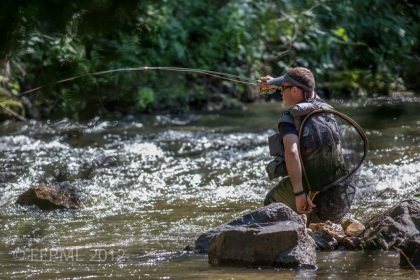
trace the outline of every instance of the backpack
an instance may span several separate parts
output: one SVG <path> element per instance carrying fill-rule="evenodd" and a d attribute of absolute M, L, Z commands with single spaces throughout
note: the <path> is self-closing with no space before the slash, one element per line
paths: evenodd
<path fill-rule="evenodd" d="M 285 122 L 293 124 L 298 131 L 299 141 L 299 153 L 304 181 L 304 187 L 306 191 L 314 191 L 312 192 L 324 191 L 348 178 L 355 173 L 365 159 L 367 151 L 367 138 L 363 131 L 357 123 L 346 115 L 336 111 L 329 105 L 318 98 L 309 102 L 304 102 L 297 104 L 284 112 L 279 122 Z M 283 155 L 283 147 L 279 138 L 278 134 L 269 137 L 269 142 L 270 154 L 277 157 L 267 165 L 266 170 L 269 176 L 270 180 L 274 178 L 287 175 Z M 348 143 L 343 143 L 342 131 L 337 119 L 340 119 L 340 124 L 354 128 L 352 134 L 357 134 L 358 140 L 363 139 L 355 142 L 360 146 L 356 149 L 361 151 L 355 159 L 344 155 L 343 150 L 349 147 Z"/>

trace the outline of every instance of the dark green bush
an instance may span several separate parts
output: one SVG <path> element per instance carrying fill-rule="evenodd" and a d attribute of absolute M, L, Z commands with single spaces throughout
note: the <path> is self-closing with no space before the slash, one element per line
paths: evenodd
<path fill-rule="evenodd" d="M 311 68 L 316 75 L 318 92 L 326 96 L 364 96 L 385 95 L 394 90 L 419 90 L 416 62 L 420 61 L 420 20 L 420 6 L 412 1 L 362 0 L 326 1 L 211 0 L 195 1 L 190 0 L 170 1 L 127 1 L 105 0 L 81 1 L 5 1 L 0 4 L 0 27 L 5 39 L 0 43 L 0 60 L 3 76 L 19 83 L 22 92 L 39 85 L 46 85 L 41 91 L 27 95 L 42 117 L 60 117 L 85 118 L 116 111 L 122 113 L 168 110 L 183 111 L 204 106 L 212 93 L 225 93 L 246 102 L 257 99 L 255 88 L 189 73 L 153 71 L 115 73 L 99 76 L 89 76 L 62 84 L 54 84 L 55 81 L 85 73 L 125 67 L 152 66 L 174 66 L 207 69 L 256 78 L 264 74 L 281 75 L 288 67 L 301 66 Z M 5 71 L 7 65 L 11 65 L 11 71 Z M 4 89 L 10 91 L 7 85 L 3 84 Z"/>

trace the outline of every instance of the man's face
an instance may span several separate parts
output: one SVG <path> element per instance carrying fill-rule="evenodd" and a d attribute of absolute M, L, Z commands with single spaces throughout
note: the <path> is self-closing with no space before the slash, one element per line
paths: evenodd
<path fill-rule="evenodd" d="M 282 90 L 283 102 L 286 106 L 291 106 L 295 104 L 294 92 L 296 87 L 288 83 L 285 83 L 281 85 Z"/>

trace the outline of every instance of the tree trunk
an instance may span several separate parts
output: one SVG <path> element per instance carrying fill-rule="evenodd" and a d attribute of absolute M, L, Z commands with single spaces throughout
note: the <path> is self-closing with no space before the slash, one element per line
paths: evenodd
<path fill-rule="evenodd" d="M 0 75 L 4 77 L 9 78 L 11 77 L 10 66 L 10 61 L 6 58 L 0 60 Z"/>

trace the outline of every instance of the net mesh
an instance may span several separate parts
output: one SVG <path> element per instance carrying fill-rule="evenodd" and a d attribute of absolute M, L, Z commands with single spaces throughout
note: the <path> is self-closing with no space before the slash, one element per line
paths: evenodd
<path fill-rule="evenodd" d="M 367 139 L 362 129 L 350 118 L 338 112 L 331 110 L 321 110 L 310 114 L 303 120 L 300 130 L 300 152 L 305 178 L 306 189 L 314 191 L 322 191 L 339 184 L 350 179 L 352 175 L 356 173 L 366 156 L 367 148 Z"/>

